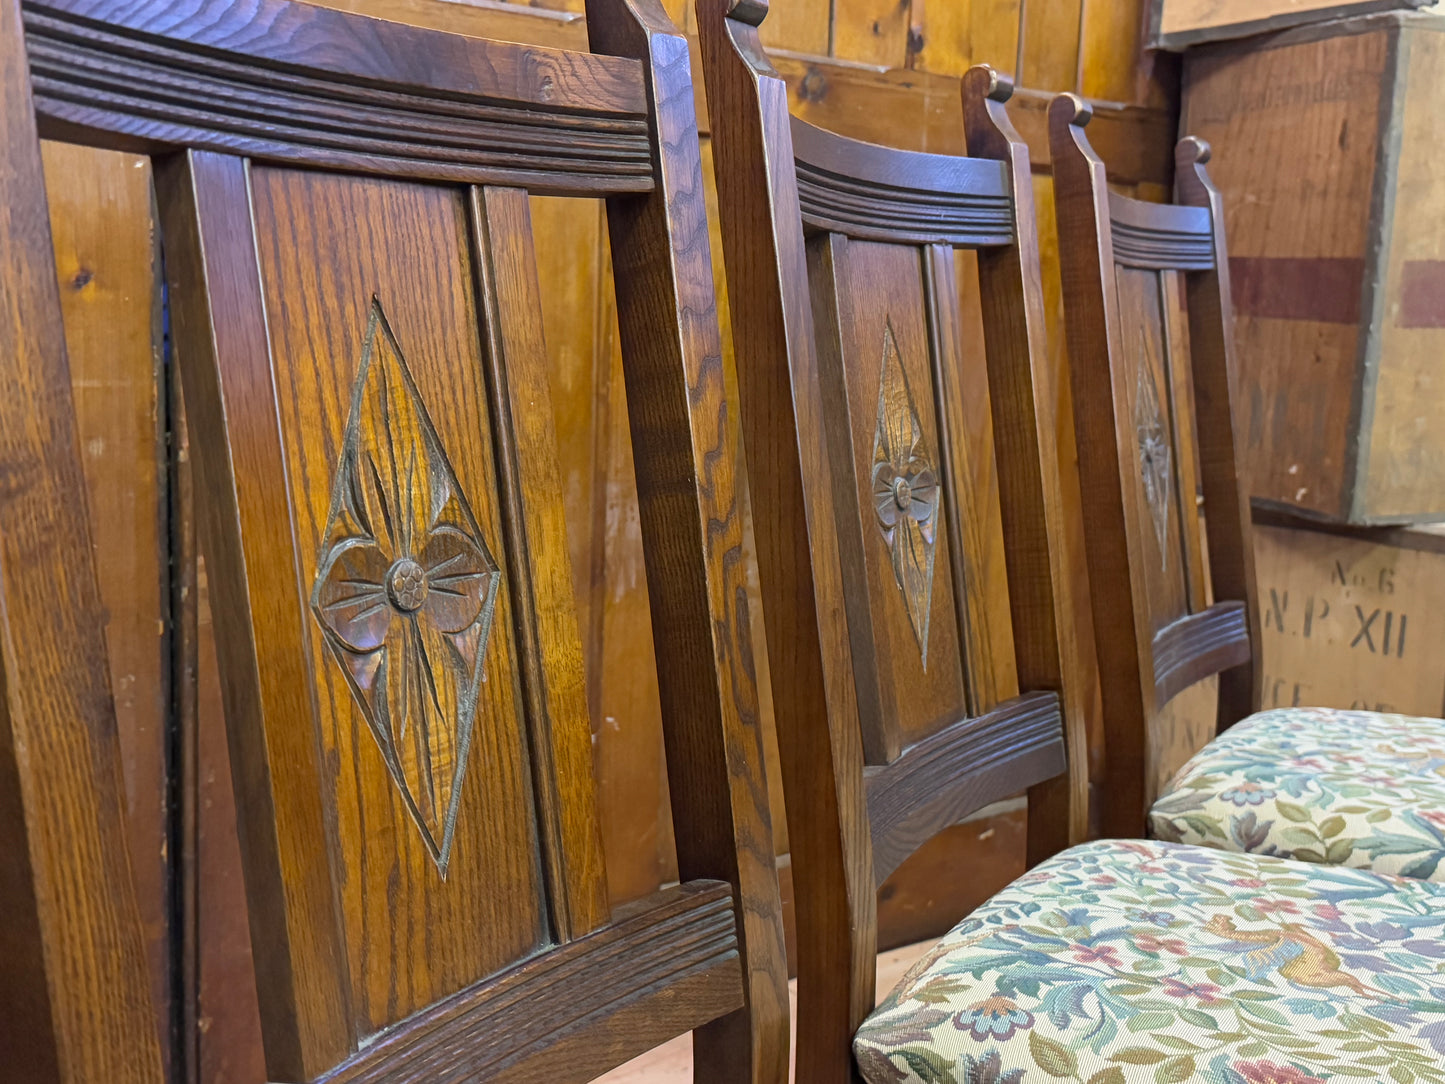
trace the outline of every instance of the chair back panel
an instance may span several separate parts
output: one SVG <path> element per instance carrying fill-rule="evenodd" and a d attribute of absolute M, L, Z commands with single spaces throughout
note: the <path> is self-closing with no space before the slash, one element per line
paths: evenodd
<path fill-rule="evenodd" d="M 273 502 L 259 513 L 284 520 L 293 508 L 292 552 L 305 624 L 311 695 L 296 706 L 315 706 L 315 722 L 301 713 L 284 724 L 320 732 L 322 762 L 339 765 L 326 795 L 326 817 L 337 825 L 332 864 L 349 872 L 338 884 L 355 1025 L 366 1035 L 521 958 L 551 940 L 552 921 L 542 893 L 541 829 L 529 797 L 527 723 L 521 677 L 518 604 L 527 605 L 528 559 L 515 555 L 503 527 L 503 505 L 547 501 L 547 493 L 518 494 L 520 478 L 497 470 L 495 417 L 512 406 L 488 396 L 479 318 L 465 195 L 453 189 L 256 166 L 251 170 L 251 198 L 287 488 L 265 487 Z M 578 815 L 591 816 L 590 778 L 546 781 Z M 590 740 L 584 702 L 560 721 Z M 593 884 L 593 925 L 602 919 L 600 885 Z M 507 438 L 506 459 L 514 467 L 521 451 Z M 237 485 L 262 488 L 262 479 L 239 474 Z"/>
<path fill-rule="evenodd" d="M 1192 477 L 1195 448 L 1181 439 L 1182 400 L 1187 401 L 1189 382 L 1177 380 L 1175 328 L 1181 314 L 1168 312 L 1166 289 L 1170 272 L 1116 264 L 1115 284 L 1123 338 L 1123 355 L 1115 388 L 1121 416 L 1132 421 L 1133 443 L 1128 482 L 1139 553 L 1138 564 L 1148 605 L 1148 628 L 1151 636 L 1192 610 L 1185 539 L 1198 539 L 1198 514 Z"/>
<path fill-rule="evenodd" d="M 602 56 L 462 38 L 277 0 L 187 0 L 180 4 L 42 0 L 27 4 L 14 62 L 32 62 L 41 128 L 62 138 L 154 152 L 175 352 L 193 439 L 269 1078 L 288 1081 L 585 1080 L 674 1035 L 695 1029 L 699 1079 L 778 1082 L 786 1071 L 787 980 L 748 636 L 740 521 L 722 384 L 686 43 L 651 0 L 597 0 Z M 657 607 L 659 668 L 682 883 L 611 917 L 594 798 L 591 731 L 558 464 L 529 194 L 607 197 L 650 592 Z"/>
<path fill-rule="evenodd" d="M 537 510 L 559 503 L 546 383 L 544 343 L 514 353 L 518 319 L 536 323 L 538 310 L 502 302 L 496 281 L 529 302 L 539 296 L 525 215 L 490 221 L 527 201 L 520 189 L 466 191 L 408 182 L 267 166 L 195 151 L 164 178 L 167 237 L 183 237 L 189 191 L 200 267 L 187 267 L 185 247 L 172 248 L 177 340 L 196 428 L 209 545 L 216 555 L 217 600 L 248 592 L 251 605 L 216 621 L 234 753 L 254 788 L 242 796 L 248 849 L 280 879 L 274 891 L 253 896 L 253 919 L 276 906 L 290 934 L 284 941 L 253 930 L 269 1060 L 283 1034 L 311 1073 L 385 1029 L 548 946 L 585 935 L 607 921 L 605 881 L 595 814 L 588 725 L 567 549 Z M 225 312 L 215 302 L 235 277 L 254 282 L 244 305 Z M 193 271 L 209 288 L 209 312 L 181 284 Z M 233 515 L 223 508 L 227 459 L 237 498 Z M 291 974 L 301 978 L 289 999 L 269 995 Z M 537 413 L 543 432 L 516 422 Z M 272 808 L 274 830 L 256 815 Z"/>
<path fill-rule="evenodd" d="M 809 282 L 827 412 L 825 416 L 838 507 L 856 529 L 845 534 L 844 588 L 854 640 L 854 668 L 859 684 L 876 683 L 859 701 L 867 761 L 887 764 L 909 745 L 970 714 L 967 665 L 960 625 L 969 580 L 964 538 L 955 538 L 953 502 L 976 496 L 962 493 L 943 451 L 953 445 L 942 426 L 935 389 L 941 362 L 934 319 L 957 322 L 957 296 L 939 299 L 925 252 L 917 246 L 855 240 L 838 233 L 817 234 L 808 241 Z M 999 524 L 996 501 L 990 523 Z"/>
<path fill-rule="evenodd" d="M 953 246 L 1008 243 L 1013 231 L 1011 199 L 1000 162 L 904 152 L 848 139 L 791 118 L 795 175 L 807 242 L 807 285 L 813 321 L 847 612 L 866 763 L 887 765 L 913 744 L 1018 693 L 1006 579 L 985 580 L 985 570 L 1002 549 L 1002 523 L 991 431 L 986 365 L 980 351 L 964 352 L 963 308 Z M 963 424 L 965 388 L 974 396 L 974 429 Z"/>

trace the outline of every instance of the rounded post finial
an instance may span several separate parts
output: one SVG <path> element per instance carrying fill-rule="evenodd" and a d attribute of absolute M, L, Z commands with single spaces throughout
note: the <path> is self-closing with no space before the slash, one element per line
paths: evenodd
<path fill-rule="evenodd" d="M 1059 119 L 1072 126 L 1083 127 L 1087 126 L 1093 118 L 1093 109 L 1091 103 L 1079 95 L 1072 93 L 1061 93 L 1054 98 L 1049 107 L 1049 114 L 1052 121 Z"/>
<path fill-rule="evenodd" d="M 1192 165 L 1203 165 L 1209 162 L 1212 155 L 1212 148 L 1207 141 L 1196 136 L 1190 135 L 1181 139 L 1176 147 L 1176 166 L 1181 168 Z"/>
<path fill-rule="evenodd" d="M 1011 76 L 1000 72 L 986 64 L 973 65 L 963 77 L 968 93 L 1000 103 L 1007 102 L 1013 94 L 1014 84 Z"/>
<path fill-rule="evenodd" d="M 726 14 L 728 18 L 734 19 L 756 27 L 761 25 L 769 11 L 769 0 L 729 0 Z"/>

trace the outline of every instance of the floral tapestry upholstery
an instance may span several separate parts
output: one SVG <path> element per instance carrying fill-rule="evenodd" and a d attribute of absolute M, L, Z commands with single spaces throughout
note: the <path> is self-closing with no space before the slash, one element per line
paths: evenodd
<path fill-rule="evenodd" d="M 1445 882 L 1445 720 L 1399 715 L 1312 708 L 1290 708 L 1262 712 L 1240 722 L 1204 748 L 1179 771 L 1151 810 L 1148 829 L 1154 838 L 1253 853 L 1289 856 L 1312 862 L 1366 868 L 1385 873 Z"/>
<path fill-rule="evenodd" d="M 1209 1084 L 1301 1084 L 1345 1080 L 1445 1082 L 1445 886 L 1350 869 L 1152 841 L 1102 841 L 1075 847 L 1034 868 L 959 924 L 912 969 L 857 1033 L 853 1050 L 868 1084 L 1034 1084 L 1059 1080 L 1106 1084 L 1200 1081 Z"/>

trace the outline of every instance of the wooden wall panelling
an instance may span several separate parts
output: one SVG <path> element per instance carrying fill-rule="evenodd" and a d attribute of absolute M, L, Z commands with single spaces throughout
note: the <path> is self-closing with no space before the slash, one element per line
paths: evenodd
<path fill-rule="evenodd" d="M 152 993 L 160 1034 L 171 1034 L 171 859 L 169 831 L 170 597 L 165 491 L 167 466 L 161 349 L 161 302 L 149 159 L 47 141 L 42 148 L 65 335 L 92 526 L 97 574 L 107 617 L 105 630 L 115 708 L 133 875 L 147 941 Z"/>
<path fill-rule="evenodd" d="M 1021 37 L 1023 0 L 972 0 L 966 5 L 960 4 L 952 6 L 968 10 L 970 54 L 967 64 L 988 63 L 1003 71 L 1016 74 L 1019 68 L 1019 48 Z M 950 73 L 961 77 L 967 69 L 967 65 L 960 69 L 949 69 Z M 939 0 L 933 0 L 933 7 L 940 6 Z"/>
<path fill-rule="evenodd" d="M 833 52 L 834 17 L 833 0 L 784 0 L 784 2 L 772 5 L 769 16 L 761 30 L 761 39 L 769 48 L 817 56 L 827 56 Z M 689 21 L 689 30 L 695 34 L 695 12 L 691 3 L 685 3 Z"/>
<path fill-rule="evenodd" d="M 0 468 L 8 481 L 0 508 L 0 671 L 0 855 L 0 912 L 7 916 L 0 932 L 0 1061 L 11 1078 L 37 1082 L 152 1084 L 162 1075 L 161 1043 L 154 1013 L 144 932 L 131 869 L 118 737 L 104 634 L 105 613 L 93 559 L 91 530 L 40 151 L 18 2 L 0 2 L 0 207 L 0 251 L 5 252 L 5 304 L 0 309 Z"/>
<path fill-rule="evenodd" d="M 910 149 L 946 153 L 962 153 L 963 140 L 957 78 L 918 71 L 891 70 L 885 71 L 813 58 L 784 56 L 771 57 L 779 74 L 787 81 L 791 114 L 815 124 L 854 138 Z"/>
<path fill-rule="evenodd" d="M 1080 35 L 1084 0 L 1023 0 L 1018 69 L 1015 75 L 1020 85 L 1043 91 L 1057 92 L 1075 89 L 1078 83 L 1081 49 Z"/>
<path fill-rule="evenodd" d="M 1155 0 L 1083 0 L 1078 84 L 1075 91 L 1087 98 L 1119 102 L 1133 102 L 1141 99 L 1142 51 L 1141 42 L 1147 5 Z"/>
<path fill-rule="evenodd" d="M 971 65 L 971 59 L 980 49 L 974 33 L 977 13 L 986 3 L 954 3 L 949 0 L 913 0 L 911 12 L 916 35 L 916 49 L 911 58 L 911 67 L 936 73 L 960 76 Z M 1012 71 L 1012 62 L 1004 63 L 999 45 L 990 43 L 994 58 L 988 61 L 1003 70 Z M 1002 28 L 1007 25 L 1007 20 L 992 20 L 985 25 L 994 28 Z M 1017 19 L 1016 14 L 1012 21 L 1016 35 Z M 1019 0 L 1011 0 L 1015 7 Z M 1016 47 L 1009 55 L 1016 53 Z"/>
<path fill-rule="evenodd" d="M 840 59 L 891 67 L 905 67 L 909 52 L 909 38 L 911 7 L 909 0 L 833 0 L 831 53 Z"/>
<path fill-rule="evenodd" d="M 585 19 L 579 10 L 552 9 L 512 3 L 507 0 L 469 0 L 459 3 L 448 0 L 306 0 L 316 5 L 448 32 L 565 49 L 585 50 L 587 46 Z"/>
<path fill-rule="evenodd" d="M 603 289 L 597 321 L 600 330 L 591 409 L 595 454 L 590 467 L 595 473 L 592 511 L 588 521 L 572 521 L 572 531 L 582 536 L 589 551 L 590 630 L 589 679 L 594 689 L 599 815 L 608 867 L 609 889 L 613 903 L 639 898 L 678 878 L 662 733 L 662 711 L 657 679 L 650 606 L 642 548 L 641 530 L 614 293 Z M 605 287 L 611 276 L 610 253 L 604 248 L 601 265 Z"/>
<path fill-rule="evenodd" d="M 954 924 L 1025 871 L 1027 808 L 1021 797 L 994 805 L 931 838 L 900 865 L 878 888 L 878 948 L 879 952 L 940 936 L 942 923 Z M 880 988 L 879 997 L 888 992 Z"/>

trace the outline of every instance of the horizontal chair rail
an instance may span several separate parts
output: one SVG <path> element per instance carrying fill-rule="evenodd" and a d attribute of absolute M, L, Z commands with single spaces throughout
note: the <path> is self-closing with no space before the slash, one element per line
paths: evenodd
<path fill-rule="evenodd" d="M 1117 264 L 1144 269 L 1189 271 L 1208 270 L 1214 266 L 1213 226 L 1208 208 L 1145 202 L 1110 192 L 1109 205 L 1114 259 Z"/>
<path fill-rule="evenodd" d="M 550 1071 L 575 1079 L 582 1064 L 600 1073 L 664 1041 L 743 1006 L 742 978 L 731 889 L 723 882 L 694 881 L 655 894 L 612 925 L 549 952 L 463 992 L 387 1032 L 323 1080 L 325 1084 L 394 1084 L 400 1080 L 444 1084 L 472 1081 L 552 1079 Z M 400 1058 L 408 1065 L 405 1079 L 395 1075 Z M 558 1048 L 555 1066 L 547 1056 L 548 1047 Z"/>
<path fill-rule="evenodd" d="M 516 185 L 559 194 L 594 194 L 650 190 L 654 184 L 652 147 L 636 62 L 543 51 L 539 58 L 506 43 L 474 42 L 489 64 L 516 69 L 510 87 L 500 76 L 431 86 L 402 62 L 387 62 L 400 43 L 390 41 L 415 29 L 401 26 L 376 33 L 375 80 L 340 82 L 328 73 L 325 53 L 260 69 L 244 40 L 210 49 L 191 41 L 157 40 L 131 28 L 91 25 L 68 10 L 85 4 L 33 1 L 23 11 L 35 102 L 44 134 L 64 137 L 68 127 L 112 134 L 116 146 L 143 151 L 184 146 L 389 176 Z M 594 97 L 592 83 L 567 91 L 581 77 L 563 78 L 573 62 L 608 61 Z M 530 84 L 551 81 L 556 67 L 554 99 L 542 105 L 531 100 Z M 455 49 L 455 36 L 437 35 Z M 640 95 L 625 93 L 634 81 Z M 258 39 L 277 52 L 271 38 Z"/>
<path fill-rule="evenodd" d="M 800 207 L 804 222 L 812 227 L 863 239 L 897 243 L 947 243 L 970 248 L 1009 245 L 1013 239 L 1012 205 L 1004 165 L 998 161 L 897 150 L 838 135 L 793 117 L 791 123 Z"/>
<path fill-rule="evenodd" d="M 960 720 L 912 746 L 891 764 L 865 768 L 868 812 L 873 836 L 874 877 L 879 884 L 926 840 L 980 808 L 1064 773 L 1066 764 L 1062 711 L 1057 694 L 1037 691 L 1009 700 L 983 715 Z"/>
<path fill-rule="evenodd" d="M 1161 706 L 1188 687 L 1205 678 L 1249 661 L 1252 653 L 1244 602 L 1228 601 L 1216 604 L 1203 611 L 1183 617 L 1160 630 L 1153 639 L 1156 700 Z"/>

